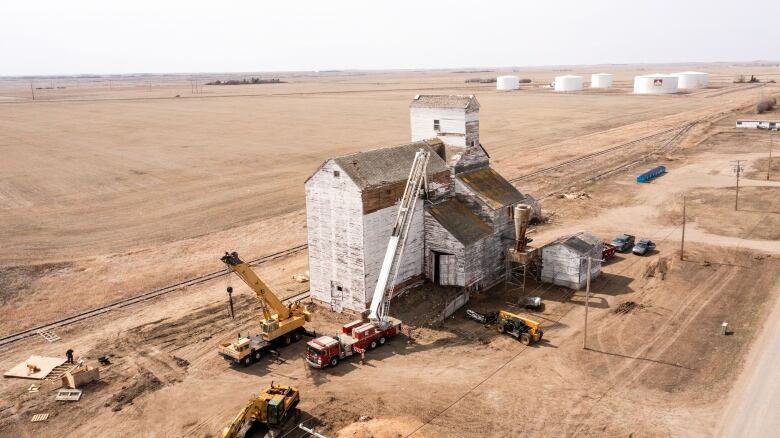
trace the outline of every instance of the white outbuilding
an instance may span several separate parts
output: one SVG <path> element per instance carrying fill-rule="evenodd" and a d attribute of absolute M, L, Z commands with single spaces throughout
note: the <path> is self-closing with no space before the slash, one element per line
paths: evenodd
<path fill-rule="evenodd" d="M 588 258 L 592 259 L 590 276 L 593 280 L 601 273 L 601 263 L 603 247 L 603 242 L 598 238 L 586 232 L 580 232 L 575 234 L 564 236 L 542 247 L 541 252 L 542 263 L 541 278 L 543 282 L 559 285 L 577 290 L 585 288 L 588 276 Z"/>
<path fill-rule="evenodd" d="M 591 88 L 611 88 L 613 81 L 613 75 L 606 73 L 591 74 Z"/>
<path fill-rule="evenodd" d="M 557 76 L 554 81 L 554 90 L 557 92 L 580 91 L 582 88 L 583 80 L 581 76 L 571 75 L 565 75 L 561 76 Z"/>
<path fill-rule="evenodd" d="M 689 90 L 707 87 L 709 83 L 709 77 L 708 73 L 689 71 L 671 74 L 678 77 L 678 88 L 680 89 Z"/>
<path fill-rule="evenodd" d="M 506 76 L 501 76 L 497 77 L 496 84 L 496 90 L 503 91 L 516 90 L 520 88 L 520 81 L 519 77 L 515 76 L 508 75 Z"/>
<path fill-rule="evenodd" d="M 678 92 L 678 77 L 673 75 L 669 75 L 657 73 L 646 75 L 636 76 L 634 79 L 634 94 L 670 94 Z"/>

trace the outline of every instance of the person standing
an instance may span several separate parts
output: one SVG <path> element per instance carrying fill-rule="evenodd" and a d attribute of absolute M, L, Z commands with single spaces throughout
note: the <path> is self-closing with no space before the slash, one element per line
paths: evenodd
<path fill-rule="evenodd" d="M 74 352 L 72 349 L 68 349 L 66 352 L 67 363 L 69 363 L 73 364 L 74 362 L 74 355 L 73 357 Z"/>

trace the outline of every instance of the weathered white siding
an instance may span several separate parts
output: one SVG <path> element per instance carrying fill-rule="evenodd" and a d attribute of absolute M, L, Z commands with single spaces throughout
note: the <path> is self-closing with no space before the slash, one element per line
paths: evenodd
<path fill-rule="evenodd" d="M 365 287 L 361 311 L 369 305 L 376 285 L 381 267 L 398 210 L 398 205 L 376 211 L 363 216 L 364 267 L 365 271 Z M 423 200 L 418 200 L 416 204 L 397 278 L 395 284 L 398 285 L 406 282 L 416 277 L 422 277 L 423 269 L 424 236 L 423 227 Z"/>
<path fill-rule="evenodd" d="M 447 145 L 464 147 L 471 144 L 466 141 L 476 141 L 478 145 L 478 112 L 467 113 L 465 109 L 439 108 L 411 108 L 411 127 L 412 141 L 416 141 L 435 138 L 439 138 Z M 439 120 L 439 131 L 434 131 L 434 120 Z"/>
<path fill-rule="evenodd" d="M 352 309 L 364 305 L 363 244 L 363 233 L 362 206 L 360 190 L 336 163 L 330 160 L 305 183 L 307 210 L 308 248 L 311 296 L 326 304 Z M 341 300 L 337 296 L 335 304 L 331 294 L 332 284 L 343 288 Z"/>
<path fill-rule="evenodd" d="M 435 270 L 440 267 L 435 266 L 435 252 L 455 255 L 455 265 L 457 272 L 455 279 L 454 285 L 465 286 L 466 282 L 466 263 L 465 250 L 463 244 L 456 239 L 450 232 L 440 225 L 438 221 L 426 210 L 424 219 L 425 233 L 425 277 L 434 282 Z"/>
<path fill-rule="evenodd" d="M 572 249 L 562 244 L 552 244 L 542 248 L 542 266 L 541 277 L 542 281 L 559 285 L 577 290 L 584 288 L 587 280 L 587 259 L 581 257 L 591 256 L 595 259 L 591 267 L 591 279 L 596 278 L 600 272 L 600 268 L 601 248 L 595 248 L 589 255 L 581 255 Z"/>
<path fill-rule="evenodd" d="M 469 209 L 490 225 L 493 231 L 491 236 L 474 245 L 470 248 L 471 254 L 467 254 L 467 259 L 472 266 L 470 270 L 474 272 L 479 272 L 479 279 L 480 287 L 486 287 L 503 277 L 505 268 L 505 254 L 515 235 L 513 220 L 509 212 L 515 205 L 493 209 L 473 193 L 469 187 L 460 180 L 455 177 L 455 191 L 459 199 L 467 205 Z M 478 276 L 474 277 L 471 282 L 476 280 Z"/>

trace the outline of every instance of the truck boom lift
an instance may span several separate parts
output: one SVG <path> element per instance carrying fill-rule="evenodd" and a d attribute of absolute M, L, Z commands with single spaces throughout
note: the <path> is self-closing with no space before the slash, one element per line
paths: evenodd
<path fill-rule="evenodd" d="M 395 222 L 371 302 L 369 320 L 382 323 L 386 322 L 389 310 L 389 306 L 408 234 L 412 220 L 417 199 L 421 189 L 425 189 L 427 194 L 427 167 L 430 157 L 430 152 L 425 149 L 420 149 L 415 156 L 403 196 L 400 203 Z"/>
<path fill-rule="evenodd" d="M 401 331 L 401 321 L 389 316 L 389 304 L 394 287 L 418 196 L 423 188 L 427 191 L 427 167 L 430 157 L 430 150 L 420 149 L 415 156 L 396 218 L 376 287 L 372 299 L 368 321 L 359 320 L 351 322 L 343 326 L 340 333 L 335 336 L 320 336 L 307 343 L 306 361 L 310 366 L 321 369 L 329 366 L 334 367 L 342 360 L 375 348 L 384 344 Z"/>

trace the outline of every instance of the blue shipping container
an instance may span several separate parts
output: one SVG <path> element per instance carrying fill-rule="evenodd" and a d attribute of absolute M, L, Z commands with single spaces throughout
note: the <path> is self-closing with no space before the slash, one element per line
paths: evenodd
<path fill-rule="evenodd" d="M 653 179 L 666 173 L 666 169 L 665 166 L 659 166 L 641 174 L 636 177 L 636 183 L 645 183 L 649 182 Z"/>

